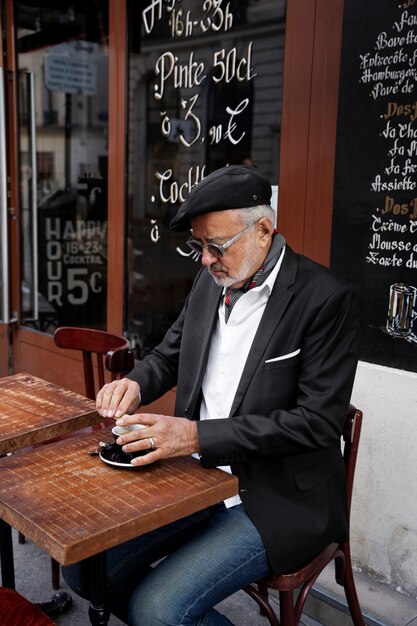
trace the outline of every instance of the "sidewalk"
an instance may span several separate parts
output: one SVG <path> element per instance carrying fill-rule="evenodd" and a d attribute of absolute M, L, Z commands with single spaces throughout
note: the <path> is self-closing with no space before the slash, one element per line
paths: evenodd
<path fill-rule="evenodd" d="M 53 593 L 51 586 L 50 567 L 50 558 L 33 544 L 28 541 L 24 544 L 17 544 L 17 533 L 13 531 L 16 584 L 17 591 L 33 602 L 43 602 L 48 601 Z M 265 617 L 260 616 L 256 603 L 242 591 L 227 599 L 218 606 L 219 611 L 226 615 L 235 626 L 269 626 Z M 88 613 L 88 602 L 75 595 L 66 585 L 61 576 L 61 589 L 70 592 L 73 598 L 73 607 L 64 615 L 56 619 L 57 626 L 89 626 Z M 321 623 L 307 617 L 302 622 L 302 626 L 321 626 Z M 109 622 L 109 626 L 124 626 L 123 622 L 112 616 Z M 277 601 L 272 597 L 272 605 L 279 610 Z"/>
<path fill-rule="evenodd" d="M 367 626 L 417 626 L 417 602 L 380 584 L 374 582 L 362 575 L 355 573 L 355 578 L 359 599 Z M 28 540 L 25 544 L 17 544 L 17 533 L 13 530 L 16 583 L 16 588 L 20 593 L 33 602 L 47 602 L 53 593 L 51 585 L 50 558 Z M 335 583 L 333 565 L 329 565 L 319 578 L 306 604 L 302 626 L 353 626 L 346 604 L 343 589 Z M 265 617 L 260 616 L 256 603 L 242 590 L 219 604 L 217 608 L 236 626 L 269 626 Z M 76 596 L 67 586 L 61 577 L 61 589 L 70 592 L 73 598 L 73 606 L 68 613 L 56 619 L 57 626 L 89 626 L 88 613 L 88 602 Z M 108 626 L 124 626 L 120 620 L 112 616 Z M 279 617 L 279 606 L 275 597 L 271 594 L 270 599 Z"/>

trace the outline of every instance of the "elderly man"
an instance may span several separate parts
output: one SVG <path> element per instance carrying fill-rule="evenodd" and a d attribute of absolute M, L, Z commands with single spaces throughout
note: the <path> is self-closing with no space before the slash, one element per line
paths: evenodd
<path fill-rule="evenodd" d="M 152 449 L 131 462 L 141 466 L 159 459 L 197 453 L 204 467 L 222 466 L 239 477 L 239 496 L 109 551 L 108 574 L 112 610 L 132 626 L 230 625 L 230 621 L 213 608 L 219 601 L 271 572 L 282 573 L 301 564 L 331 542 L 343 539 L 347 529 L 344 470 L 339 442 L 355 374 L 358 344 L 357 321 L 352 288 L 338 280 L 329 270 L 292 251 L 274 227 L 270 184 L 255 167 L 238 165 L 220 168 L 194 187 L 169 226 L 175 230 L 193 229 L 188 245 L 200 254 L 203 266 L 177 320 L 160 343 L 125 379 L 105 385 L 97 396 L 97 407 L 103 416 L 113 416 L 121 426 L 141 422 L 146 428 L 121 436 L 118 441 L 126 452 Z M 137 412 L 139 406 L 148 404 L 176 385 L 175 417 Z M 74 590 L 87 596 L 83 565 L 66 568 L 65 577 Z"/>

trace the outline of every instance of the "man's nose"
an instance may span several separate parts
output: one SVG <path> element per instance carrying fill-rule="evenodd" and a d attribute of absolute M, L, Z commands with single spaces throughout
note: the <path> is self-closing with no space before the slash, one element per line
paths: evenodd
<path fill-rule="evenodd" d="M 201 260 L 203 266 L 207 267 L 214 263 L 217 259 L 216 255 L 211 254 L 209 250 L 208 249 L 204 247 L 203 250 Z"/>

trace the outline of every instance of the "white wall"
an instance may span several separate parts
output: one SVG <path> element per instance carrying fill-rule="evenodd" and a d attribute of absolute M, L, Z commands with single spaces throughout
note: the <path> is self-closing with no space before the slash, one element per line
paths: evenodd
<path fill-rule="evenodd" d="M 356 567 L 367 575 L 417 599 L 417 374 L 360 362 L 353 392 L 352 403 L 363 411 L 364 417 L 355 483 L 351 519 L 352 554 Z"/>

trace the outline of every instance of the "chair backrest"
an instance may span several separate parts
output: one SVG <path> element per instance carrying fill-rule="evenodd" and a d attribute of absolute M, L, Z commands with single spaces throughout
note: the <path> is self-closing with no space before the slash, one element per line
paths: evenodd
<path fill-rule="evenodd" d="M 128 340 L 122 336 L 93 329 L 77 327 L 58 327 L 54 334 L 55 345 L 61 348 L 81 351 L 83 356 L 85 391 L 87 397 L 94 400 L 96 396 L 96 388 L 94 374 L 93 355 L 96 355 L 98 387 L 97 392 L 105 383 L 105 372 L 104 367 L 111 372 L 111 380 L 121 378 L 134 367 L 134 356 Z"/>
<path fill-rule="evenodd" d="M 361 411 L 350 405 L 348 410 L 342 435 L 344 442 L 344 446 L 343 455 L 345 464 L 346 474 L 348 509 L 350 515 L 353 488 L 354 478 L 358 451 L 362 424 L 363 415 Z"/>

